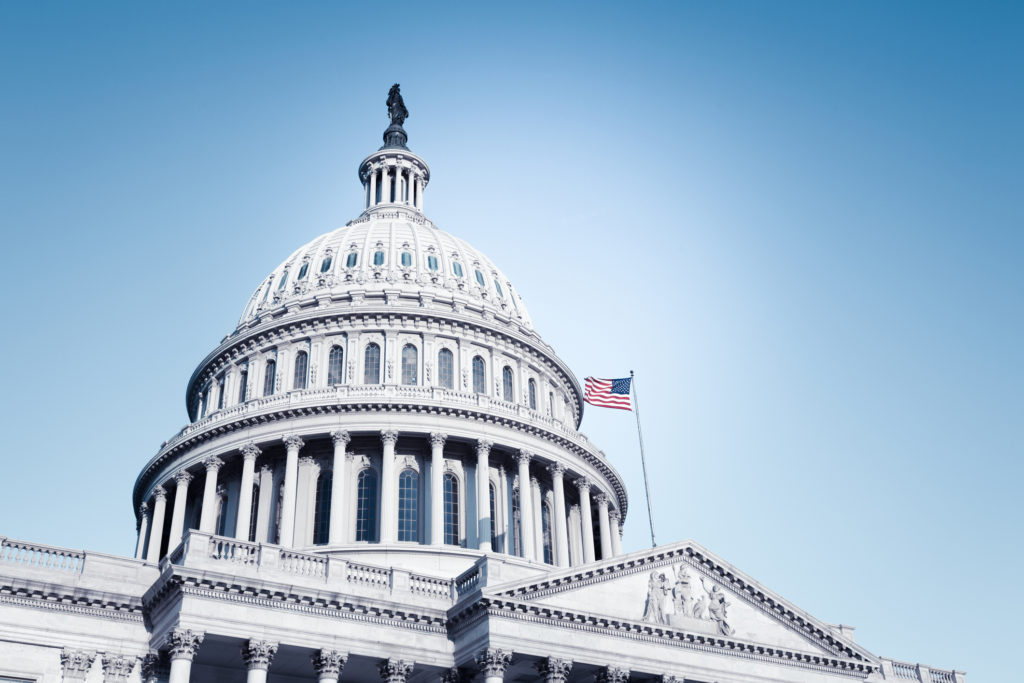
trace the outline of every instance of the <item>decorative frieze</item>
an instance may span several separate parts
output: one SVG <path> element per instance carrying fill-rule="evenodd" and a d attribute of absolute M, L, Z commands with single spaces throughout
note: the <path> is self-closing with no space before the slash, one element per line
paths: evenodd
<path fill-rule="evenodd" d="M 406 683 L 408 677 L 411 673 L 414 667 L 414 662 L 400 659 L 390 658 L 381 662 L 378 667 L 382 683 Z"/>
<path fill-rule="evenodd" d="M 262 640 L 249 640 L 243 646 L 241 652 L 247 669 L 253 669 L 267 671 L 278 649 L 278 644 Z"/>

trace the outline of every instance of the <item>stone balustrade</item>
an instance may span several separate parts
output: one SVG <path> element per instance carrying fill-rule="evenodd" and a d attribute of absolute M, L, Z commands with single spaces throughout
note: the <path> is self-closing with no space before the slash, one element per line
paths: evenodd
<path fill-rule="evenodd" d="M 49 546 L 28 543 L 0 537 L 0 564 L 12 564 L 27 568 L 50 570 L 79 574 L 83 571 L 85 556 L 84 552 Z"/>
<path fill-rule="evenodd" d="M 920 683 L 965 683 L 965 672 L 938 669 L 919 664 L 904 662 L 887 658 L 881 658 L 883 672 L 885 680 L 906 681 L 914 681 Z"/>

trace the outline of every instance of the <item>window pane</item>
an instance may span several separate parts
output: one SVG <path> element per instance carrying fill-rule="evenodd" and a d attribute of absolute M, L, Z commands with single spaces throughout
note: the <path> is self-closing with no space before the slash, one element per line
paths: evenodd
<path fill-rule="evenodd" d="M 401 252 L 401 265 L 404 267 L 408 267 L 412 265 L 412 256 L 410 252 Z"/>
<path fill-rule="evenodd" d="M 380 381 L 380 347 L 375 343 L 371 343 L 366 347 L 364 361 L 364 384 L 378 384 Z"/>
<path fill-rule="evenodd" d="M 496 493 L 494 485 L 490 483 L 489 488 L 489 503 L 490 525 L 490 537 L 491 547 L 493 552 L 500 552 L 498 545 L 496 517 Z"/>
<path fill-rule="evenodd" d="M 332 347 L 329 356 L 328 379 L 328 385 L 332 386 L 341 384 L 343 380 L 344 358 L 344 352 L 342 347 L 337 345 Z"/>
<path fill-rule="evenodd" d="M 440 349 L 438 356 L 438 365 L 439 381 L 441 386 L 448 389 L 454 389 L 454 366 L 453 353 L 447 349 Z"/>
<path fill-rule="evenodd" d="M 452 266 L 453 272 L 459 278 L 463 277 L 463 271 L 460 262 L 453 262 Z"/>
<path fill-rule="evenodd" d="M 503 297 L 503 291 L 498 281 L 494 279 L 494 284 L 498 295 L 499 297 Z"/>
<path fill-rule="evenodd" d="M 427 257 L 428 267 L 431 271 L 437 271 L 439 267 L 437 257 L 431 255 Z"/>
<path fill-rule="evenodd" d="M 333 255 L 327 255 L 323 260 L 321 265 L 320 272 L 326 272 L 330 269 L 333 259 Z"/>
<path fill-rule="evenodd" d="M 478 270 L 475 271 L 475 276 L 478 283 L 482 287 L 486 287 L 485 282 L 483 274 Z"/>
<path fill-rule="evenodd" d="M 513 534 L 513 554 L 517 556 L 523 556 L 521 528 L 521 511 L 519 489 L 514 489 L 512 497 L 512 512 Z"/>
<path fill-rule="evenodd" d="M 382 265 L 384 261 L 384 251 L 376 251 L 373 256 L 373 265 L 378 266 Z"/>
<path fill-rule="evenodd" d="M 266 362 L 265 376 L 264 381 L 263 396 L 272 396 L 275 388 L 276 362 L 271 359 Z"/>
<path fill-rule="evenodd" d="M 221 375 L 217 380 L 217 391 L 218 395 L 217 404 L 217 410 L 223 409 L 224 405 L 225 398 L 224 394 L 225 386 L 225 376 Z"/>
<path fill-rule="evenodd" d="M 507 402 L 513 402 L 514 400 L 513 373 L 510 367 L 506 366 L 503 370 L 503 399 Z"/>
<path fill-rule="evenodd" d="M 346 267 L 351 268 L 355 266 L 358 258 L 358 254 L 354 252 L 348 254 L 346 262 Z"/>
<path fill-rule="evenodd" d="M 474 356 L 472 363 L 473 387 L 474 393 L 486 393 L 485 370 L 484 360 L 479 356 Z"/>
<path fill-rule="evenodd" d="M 333 481 L 331 472 L 325 471 L 320 474 L 317 481 L 315 497 L 313 541 L 315 545 L 323 545 L 328 543 L 329 537 L 329 528 L 331 497 Z"/>
<path fill-rule="evenodd" d="M 244 403 L 246 399 L 248 387 L 248 362 L 240 369 L 239 386 L 239 390 L 237 402 L 240 403 Z"/>
<path fill-rule="evenodd" d="M 250 519 L 248 540 L 251 542 L 256 542 L 256 530 L 258 518 L 259 496 L 259 485 L 254 482 L 253 487 L 250 510 Z"/>
<path fill-rule="evenodd" d="M 548 504 L 542 504 L 542 529 L 543 551 L 543 561 L 549 564 L 553 564 L 553 548 L 551 526 L 551 513 Z"/>
<path fill-rule="evenodd" d="M 365 541 L 372 542 L 376 540 L 377 482 L 376 473 L 370 469 L 364 469 L 357 477 L 357 507 L 356 530 L 356 541 Z"/>
<path fill-rule="evenodd" d="M 451 545 L 460 545 L 459 504 L 459 481 L 453 473 L 447 473 L 444 478 L 444 543 Z"/>
<path fill-rule="evenodd" d="M 529 402 L 529 406 L 531 410 L 536 410 L 536 385 L 535 381 L 531 378 L 528 383 Z"/>
<path fill-rule="evenodd" d="M 307 261 L 301 266 L 297 280 L 301 280 L 305 278 L 307 274 L 309 265 Z"/>
<path fill-rule="evenodd" d="M 415 346 L 411 345 L 406 345 L 403 347 L 401 360 L 402 364 L 402 384 L 407 385 L 416 385 L 418 382 L 418 352 Z"/>
<path fill-rule="evenodd" d="M 279 283 L 278 288 L 279 291 L 284 289 L 288 278 L 288 272 L 287 270 L 283 272 L 282 277 Z"/>
<path fill-rule="evenodd" d="M 419 476 L 415 470 L 407 469 L 401 473 L 399 480 L 398 541 L 418 542 L 418 498 Z"/>
<path fill-rule="evenodd" d="M 296 354 L 293 381 L 293 389 L 305 389 L 307 385 L 308 355 L 306 351 L 300 351 Z"/>

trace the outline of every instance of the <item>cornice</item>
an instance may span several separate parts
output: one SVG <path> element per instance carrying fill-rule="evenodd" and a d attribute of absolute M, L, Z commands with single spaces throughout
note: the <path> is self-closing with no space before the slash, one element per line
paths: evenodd
<path fill-rule="evenodd" d="M 0 585 L 0 603 L 40 609 L 81 614 L 112 620 L 143 623 L 143 607 L 140 599 L 106 593 L 91 596 L 72 590 L 59 590 L 60 586 L 48 583 L 24 582 L 24 585 L 13 585 L 6 581 Z"/>

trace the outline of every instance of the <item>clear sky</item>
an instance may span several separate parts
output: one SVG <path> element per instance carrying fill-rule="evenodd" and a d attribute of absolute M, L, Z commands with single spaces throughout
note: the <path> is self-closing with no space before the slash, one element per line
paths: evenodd
<path fill-rule="evenodd" d="M 1016 583 L 1023 558 L 1020 484 L 1024 468 L 1024 208 L 1024 11 L 1015 3 L 866 2 L 538 4 L 334 3 L 0 3 L 0 215 L 4 304 L 0 535 L 128 555 L 136 542 L 130 492 L 139 469 L 185 422 L 184 389 L 193 367 L 232 329 L 252 289 L 299 245 L 356 217 L 362 204 L 356 164 L 380 145 L 388 86 L 399 81 L 408 106 L 410 146 L 433 167 L 424 208 L 437 224 L 489 254 L 520 289 L 538 330 L 580 377 L 637 374 L 659 542 L 693 539 L 824 621 L 856 625 L 858 641 L 877 654 L 967 671 L 973 681 L 1016 679 L 1024 602 Z M 635 425 L 629 413 L 587 408 L 582 426 L 626 478 L 632 496 L 623 545 L 633 551 L 648 545 Z"/>

